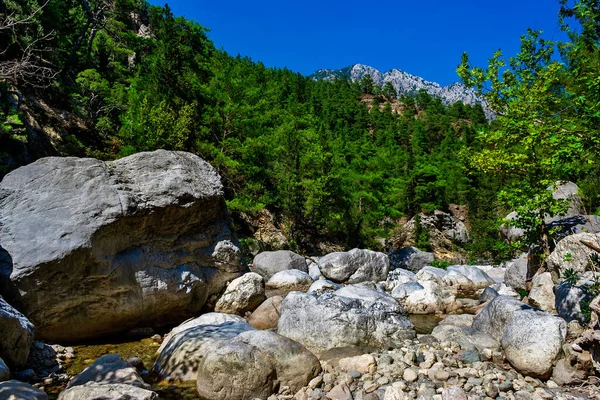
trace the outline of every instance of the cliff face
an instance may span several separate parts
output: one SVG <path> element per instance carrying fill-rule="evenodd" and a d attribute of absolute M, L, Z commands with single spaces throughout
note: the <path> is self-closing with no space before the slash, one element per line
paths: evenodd
<path fill-rule="evenodd" d="M 316 80 L 323 79 L 328 80 L 332 80 L 336 78 L 346 77 L 354 81 L 359 81 L 366 75 L 370 75 L 375 83 L 382 87 L 388 82 L 391 82 L 398 94 L 413 94 L 422 89 L 426 90 L 430 95 L 440 98 L 445 105 L 452 104 L 458 101 L 471 105 L 477 104 L 481 104 L 488 120 L 494 119 L 494 114 L 487 106 L 483 98 L 478 97 L 475 91 L 458 82 L 447 86 L 440 86 L 438 83 L 427 81 L 420 77 L 405 72 L 398 69 L 393 69 L 383 73 L 372 67 L 361 64 L 356 64 L 352 66 L 337 70 L 321 69 L 310 76 Z"/>

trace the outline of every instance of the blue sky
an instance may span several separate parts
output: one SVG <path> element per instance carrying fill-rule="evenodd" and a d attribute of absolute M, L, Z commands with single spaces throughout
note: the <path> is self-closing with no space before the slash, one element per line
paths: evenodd
<path fill-rule="evenodd" d="M 431 81 L 446 85 L 458 80 L 455 70 L 463 52 L 468 52 L 475 65 L 484 66 L 495 50 L 501 48 L 506 55 L 514 55 L 518 50 L 520 37 L 528 27 L 543 30 L 547 39 L 565 38 L 557 27 L 557 13 L 559 6 L 557 0 L 447 0 L 393 1 L 383 0 L 378 2 L 310 0 L 299 2 L 273 1 L 190 1 L 174 0 L 168 2 L 174 14 L 191 19 L 210 29 L 209 36 L 218 48 L 222 48 L 232 55 L 248 56 L 271 67 L 286 67 L 294 71 L 307 75 L 321 68 L 337 69 L 356 63 L 368 64 L 382 71 L 397 68 Z M 161 1 L 151 0 L 153 4 L 164 5 Z"/>

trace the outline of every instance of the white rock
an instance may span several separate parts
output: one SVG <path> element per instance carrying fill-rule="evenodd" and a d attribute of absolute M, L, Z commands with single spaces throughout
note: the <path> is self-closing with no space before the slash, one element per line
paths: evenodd
<path fill-rule="evenodd" d="M 265 291 L 264 280 L 262 276 L 253 272 L 244 274 L 240 277 L 233 280 L 227 287 L 224 293 L 218 301 L 215 307 L 215 311 L 231 314 L 243 314 L 247 311 L 252 311 L 264 301 L 265 297 Z"/>

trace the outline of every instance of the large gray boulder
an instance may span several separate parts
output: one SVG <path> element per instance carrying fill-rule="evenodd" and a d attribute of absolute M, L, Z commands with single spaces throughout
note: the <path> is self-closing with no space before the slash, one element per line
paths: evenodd
<path fill-rule="evenodd" d="M 433 253 L 421 251 L 415 247 L 410 246 L 391 251 L 388 255 L 390 262 L 390 270 L 392 271 L 400 268 L 415 273 L 424 267 L 431 264 L 435 258 Z"/>
<path fill-rule="evenodd" d="M 8 380 L 10 381 L 0 382 L 0 399 L 15 400 L 48 400 L 48 397 L 44 391 L 40 390 L 29 384 L 15 380 Z"/>
<path fill-rule="evenodd" d="M 251 270 L 263 276 L 266 282 L 275 274 L 281 271 L 295 269 L 308 273 L 309 272 L 305 257 L 288 250 L 279 250 L 277 251 L 266 251 L 258 254 L 254 257 Z"/>
<path fill-rule="evenodd" d="M 411 282 L 416 282 L 416 276 L 413 272 L 400 268 L 396 268 L 398 269 L 391 270 L 388 275 L 387 279 L 385 283 L 385 286 L 388 291 L 392 291 L 395 287 L 399 285 L 404 284 Z"/>
<path fill-rule="evenodd" d="M 342 283 L 358 283 L 368 281 L 381 281 L 386 280 L 389 270 L 389 260 L 386 254 L 365 249 L 353 249 L 346 252 L 337 252 L 331 253 L 319 259 L 320 270 L 323 276 L 332 281 Z"/>
<path fill-rule="evenodd" d="M 301 343 L 313 352 L 320 353 L 332 348 L 343 347 L 366 347 L 385 348 L 399 346 L 403 340 L 415 337 L 415 331 L 400 305 L 391 303 L 387 301 L 370 301 L 340 296 L 329 293 L 319 296 L 298 292 L 291 292 L 284 300 L 281 306 L 281 314 L 278 325 L 278 332 L 282 335 L 288 337 Z"/>
<path fill-rule="evenodd" d="M 125 331 L 135 327 L 164 325 L 180 321 L 198 313 L 209 297 L 222 291 L 228 281 L 241 274 L 241 253 L 229 228 L 221 181 L 215 169 L 198 157 L 189 153 L 159 150 L 154 152 L 140 153 L 115 161 L 107 162 L 86 158 L 44 158 L 9 173 L 0 184 L 0 242 L 13 259 L 6 293 L 35 325 L 37 338 L 58 341 L 74 341 Z"/>
<path fill-rule="evenodd" d="M 267 289 L 275 289 L 291 291 L 294 290 L 305 290 L 309 288 L 314 281 L 312 277 L 305 272 L 298 270 L 288 270 L 284 271 L 281 271 L 273 275 L 266 284 Z"/>
<path fill-rule="evenodd" d="M 213 348 L 218 348 L 230 339 L 246 331 L 255 329 L 245 322 L 226 322 L 216 325 L 190 325 L 185 329 L 179 330 L 175 333 L 169 335 L 163 342 L 157 352 L 158 356 L 152 368 L 152 373 L 156 375 L 161 379 L 173 381 L 187 381 L 196 379 L 198 372 L 198 367 L 206 352 Z"/>
<path fill-rule="evenodd" d="M 262 276 L 253 272 L 244 274 L 240 277 L 233 280 L 227 287 L 224 293 L 217 302 L 214 311 L 223 313 L 244 315 L 248 311 L 252 311 L 262 303 L 265 299 L 265 284 Z"/>
<path fill-rule="evenodd" d="M 34 327 L 26 317 L 10 305 L 0 296 L 0 356 L 9 366 L 17 369 L 25 366 L 29 355 L 34 335 Z"/>
<path fill-rule="evenodd" d="M 321 367 L 318 359 L 303 346 L 297 342 L 271 331 L 246 331 L 217 348 L 207 351 L 204 358 L 200 361 L 197 383 L 198 392 L 204 398 L 212 400 L 226 400 L 262 398 L 268 397 L 277 387 L 288 386 L 293 394 L 308 384 L 310 380 L 321 372 Z"/>
<path fill-rule="evenodd" d="M 591 255 L 597 252 L 582 242 L 586 242 L 600 248 L 600 235 L 589 233 L 580 233 L 569 236 L 561 240 L 556 246 L 554 250 L 549 256 L 547 261 L 548 267 L 552 274 L 553 281 L 557 283 L 563 279 L 567 268 L 581 275 L 590 269 L 591 263 Z"/>
<path fill-rule="evenodd" d="M 487 287 L 492 285 L 496 283 L 486 272 L 479 268 L 475 266 L 467 265 L 452 265 L 447 268 L 448 276 L 457 275 L 459 274 L 464 276 L 471 282 L 468 286 L 469 289 L 479 289 Z"/>
<path fill-rule="evenodd" d="M 555 287 L 555 307 L 558 315 L 568 322 L 575 320 L 579 321 L 582 325 L 586 325 L 585 317 L 581 307 L 582 302 L 591 302 L 594 297 L 591 290 L 587 289 L 593 285 L 593 273 L 587 271 L 576 283 L 572 285 L 566 281 L 561 283 Z"/>
<path fill-rule="evenodd" d="M 485 333 L 501 343 L 508 361 L 522 374 L 537 377 L 547 377 L 551 374 L 554 362 L 560 357 L 567 332 L 566 322 L 561 318 L 551 314 L 534 309 L 513 298 L 505 296 L 498 296 L 492 300 L 488 304 L 475 319 L 472 326 L 474 330 Z"/>

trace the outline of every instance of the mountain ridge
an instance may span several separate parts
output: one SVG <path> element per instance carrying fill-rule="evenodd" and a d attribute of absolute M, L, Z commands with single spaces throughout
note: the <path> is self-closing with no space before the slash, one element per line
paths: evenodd
<path fill-rule="evenodd" d="M 360 81 L 366 74 L 370 75 L 374 82 L 382 88 L 387 82 L 391 82 L 398 94 L 410 95 L 415 94 L 422 89 L 426 90 L 432 96 L 440 98 L 445 105 L 449 105 L 459 101 L 469 105 L 479 104 L 481 105 L 488 120 L 494 119 L 495 115 L 493 111 L 489 108 L 485 100 L 478 96 L 476 91 L 459 82 L 455 82 L 446 86 L 442 86 L 435 82 L 428 81 L 416 75 L 410 74 L 399 69 L 395 68 L 383 73 L 375 68 L 364 64 L 356 64 L 336 70 L 332 69 L 320 69 L 308 76 L 315 80 L 332 80 L 345 77 L 353 81 Z"/>

